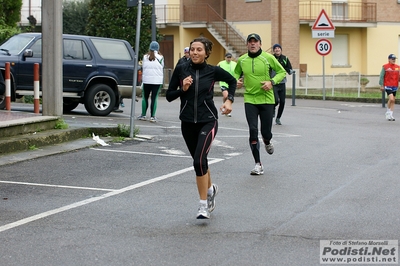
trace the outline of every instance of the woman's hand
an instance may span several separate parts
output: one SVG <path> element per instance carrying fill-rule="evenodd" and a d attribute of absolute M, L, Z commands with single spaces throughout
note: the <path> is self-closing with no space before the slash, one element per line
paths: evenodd
<path fill-rule="evenodd" d="M 231 113 L 232 111 L 232 102 L 230 100 L 226 100 L 222 105 L 220 108 L 221 114 L 225 115 Z"/>
<path fill-rule="evenodd" d="M 187 91 L 192 84 L 193 83 L 193 79 L 192 79 L 191 75 L 187 77 L 183 80 L 183 86 L 182 90 L 185 91 Z"/>

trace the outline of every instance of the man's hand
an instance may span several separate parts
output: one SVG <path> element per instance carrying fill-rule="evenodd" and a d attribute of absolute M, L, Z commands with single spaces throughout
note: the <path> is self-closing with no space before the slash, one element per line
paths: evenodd
<path fill-rule="evenodd" d="M 243 78 L 241 78 L 237 80 L 237 88 L 239 89 L 243 87 Z"/>
<path fill-rule="evenodd" d="M 271 81 L 261 81 L 261 84 L 263 84 L 262 87 L 262 89 L 267 90 L 265 91 L 272 89 L 273 87 L 273 86 Z"/>

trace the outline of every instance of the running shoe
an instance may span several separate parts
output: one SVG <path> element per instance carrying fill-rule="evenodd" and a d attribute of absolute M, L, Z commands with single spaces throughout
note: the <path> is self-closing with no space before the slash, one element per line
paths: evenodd
<path fill-rule="evenodd" d="M 280 118 L 276 118 L 275 123 L 276 121 L 276 125 L 282 125 L 280 121 Z"/>
<path fill-rule="evenodd" d="M 225 115 L 228 117 L 232 117 L 231 113 Z"/>
<path fill-rule="evenodd" d="M 208 219 L 210 218 L 210 214 L 207 204 L 200 204 L 198 209 L 197 218 L 198 219 Z"/>
<path fill-rule="evenodd" d="M 210 214 L 215 208 L 215 196 L 217 195 L 218 191 L 218 186 L 216 184 L 212 184 L 213 192 L 213 194 L 212 195 L 208 195 L 207 198 L 208 203 L 208 207 Z"/>
<path fill-rule="evenodd" d="M 395 119 L 391 113 L 390 116 L 390 121 L 395 121 Z"/>
<path fill-rule="evenodd" d="M 142 120 L 142 121 L 146 120 L 146 116 L 141 115 L 137 117 L 138 120 Z"/>
<path fill-rule="evenodd" d="M 268 144 L 265 144 L 265 148 L 268 154 L 272 155 L 274 152 L 274 147 L 272 143 Z"/>
<path fill-rule="evenodd" d="M 256 163 L 255 168 L 251 171 L 251 175 L 263 175 L 264 172 L 263 167 L 260 163 Z"/>
<path fill-rule="evenodd" d="M 157 122 L 157 121 L 156 117 L 151 117 L 150 120 L 150 122 L 154 122 L 153 123 Z"/>
<path fill-rule="evenodd" d="M 390 112 L 386 112 L 385 114 L 386 120 L 391 121 L 391 116 Z"/>

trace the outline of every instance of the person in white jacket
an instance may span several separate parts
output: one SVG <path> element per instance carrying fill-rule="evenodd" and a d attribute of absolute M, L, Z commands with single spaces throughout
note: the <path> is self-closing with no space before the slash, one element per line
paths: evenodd
<path fill-rule="evenodd" d="M 164 58 L 159 51 L 159 45 L 156 41 L 152 41 L 149 48 L 149 52 L 144 55 L 142 63 L 142 81 L 143 85 L 142 98 L 142 110 L 141 115 L 137 118 L 140 120 L 146 120 L 146 115 L 149 104 L 148 103 L 148 99 L 151 92 L 150 118 L 151 122 L 157 122 L 156 115 L 157 103 L 158 97 L 160 90 L 163 85 L 164 73 Z"/>

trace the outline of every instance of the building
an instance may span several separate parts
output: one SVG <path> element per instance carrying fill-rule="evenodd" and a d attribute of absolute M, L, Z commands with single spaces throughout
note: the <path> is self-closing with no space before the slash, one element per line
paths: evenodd
<path fill-rule="evenodd" d="M 21 20 L 19 24 L 22 26 L 30 26 L 29 22 L 28 17 L 32 16 L 36 19 L 36 23 L 41 26 L 41 0 L 22 0 L 23 3 L 21 11 Z"/>

